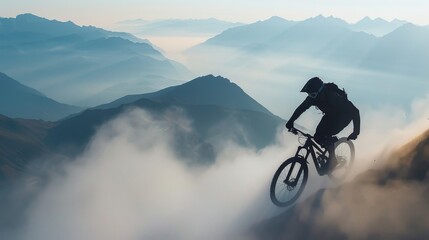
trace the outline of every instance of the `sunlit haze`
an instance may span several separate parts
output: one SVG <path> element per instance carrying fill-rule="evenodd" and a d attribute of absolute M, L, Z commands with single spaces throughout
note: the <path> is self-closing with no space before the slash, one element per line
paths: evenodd
<path fill-rule="evenodd" d="M 31 13 L 53 19 L 66 21 L 70 20 L 80 25 L 94 25 L 102 27 L 110 27 L 115 23 L 122 20 L 139 18 L 148 20 L 173 18 L 184 19 L 192 18 L 196 19 L 213 17 L 224 20 L 248 23 L 268 18 L 272 16 L 278 16 L 292 20 L 300 20 L 320 14 L 339 17 L 350 22 L 355 22 L 366 16 L 373 18 L 380 17 L 390 21 L 396 18 L 423 25 L 429 24 L 429 18 L 427 12 L 429 8 L 429 2 L 425 0 L 340 0 L 310 0 L 306 1 L 290 0 L 269 0 L 265 1 L 251 0 L 238 0 L 234 1 L 220 0 L 209 0 L 205 1 L 191 0 L 147 0 L 143 1 L 131 0 L 110 0 L 106 1 L 96 0 L 89 1 L 77 0 L 73 1 L 57 0 L 47 0 L 43 1 L 31 0 L 22 1 L 8 0 L 1 0 L 0 17 L 13 17 L 22 13 Z"/>

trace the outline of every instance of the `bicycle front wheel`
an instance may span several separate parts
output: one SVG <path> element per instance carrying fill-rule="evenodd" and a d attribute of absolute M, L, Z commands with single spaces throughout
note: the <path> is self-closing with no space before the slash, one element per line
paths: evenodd
<path fill-rule="evenodd" d="M 303 191 L 307 182 L 308 176 L 308 167 L 306 162 L 304 159 L 297 157 L 292 157 L 282 163 L 275 173 L 271 183 L 270 190 L 270 195 L 272 202 L 276 205 L 280 207 L 285 207 L 292 204 L 296 201 Z"/>
<path fill-rule="evenodd" d="M 353 143 L 345 138 L 340 138 L 335 144 L 335 151 L 334 149 L 336 159 L 338 163 L 338 165 L 328 174 L 331 179 L 335 181 L 340 181 L 344 180 L 350 171 L 354 161 L 355 155 L 355 149 Z"/>

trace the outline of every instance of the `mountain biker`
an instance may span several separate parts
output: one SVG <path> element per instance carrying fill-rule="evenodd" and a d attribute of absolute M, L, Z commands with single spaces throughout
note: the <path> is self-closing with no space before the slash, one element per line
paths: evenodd
<path fill-rule="evenodd" d="M 290 131 L 294 126 L 294 121 L 305 111 L 312 106 L 315 106 L 323 112 L 324 114 L 316 129 L 314 136 L 315 141 L 329 151 L 329 156 L 334 156 L 334 144 L 337 138 L 333 136 L 337 134 L 341 131 L 353 120 L 353 132 L 348 136 L 347 140 L 355 140 L 360 132 L 360 117 L 359 110 L 347 99 L 347 95 L 344 90 L 339 89 L 334 83 L 324 83 L 319 77 L 313 77 L 307 81 L 301 91 L 308 94 L 307 98 L 298 106 L 289 120 L 286 124 L 286 128 Z M 335 168 L 337 162 L 335 158 L 330 157 L 329 162 L 329 169 Z"/>

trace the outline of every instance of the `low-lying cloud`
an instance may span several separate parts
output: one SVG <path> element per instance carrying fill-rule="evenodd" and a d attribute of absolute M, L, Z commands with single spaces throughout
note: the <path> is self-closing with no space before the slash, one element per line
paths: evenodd
<path fill-rule="evenodd" d="M 133 110 L 102 126 L 84 153 L 77 159 L 67 164 L 64 171 L 55 174 L 52 180 L 30 205 L 26 214 L 26 220 L 19 232 L 19 239 L 32 239 L 36 240 L 61 239 L 68 240 L 85 239 L 219 239 L 224 236 L 247 228 L 257 221 L 270 217 L 274 208 L 269 199 L 268 188 L 272 175 L 285 156 L 293 154 L 285 148 L 284 140 L 277 146 L 269 147 L 258 152 L 232 145 L 224 149 L 219 155 L 215 163 L 209 166 L 188 165 L 176 155 L 171 143 L 172 135 L 167 121 L 160 122 L 142 110 Z M 189 122 L 177 111 L 172 117 L 181 125 L 188 126 Z"/>

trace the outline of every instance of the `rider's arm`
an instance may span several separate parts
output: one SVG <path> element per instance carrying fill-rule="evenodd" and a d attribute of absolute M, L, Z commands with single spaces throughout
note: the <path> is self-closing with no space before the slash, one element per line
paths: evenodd
<path fill-rule="evenodd" d="M 303 113 L 309 108 L 313 105 L 313 99 L 312 99 L 309 97 L 307 97 L 297 108 L 294 112 L 289 121 L 292 122 L 293 122 Z"/>
<path fill-rule="evenodd" d="M 353 132 L 354 134 L 359 135 L 360 131 L 360 114 L 358 109 L 352 104 L 352 117 L 354 129 Z"/>
<path fill-rule="evenodd" d="M 354 128 L 352 133 L 348 136 L 347 140 L 353 140 L 357 139 L 358 134 L 359 136 L 360 130 L 360 114 L 358 109 L 350 102 L 350 113 L 352 117 L 353 125 Z"/>

